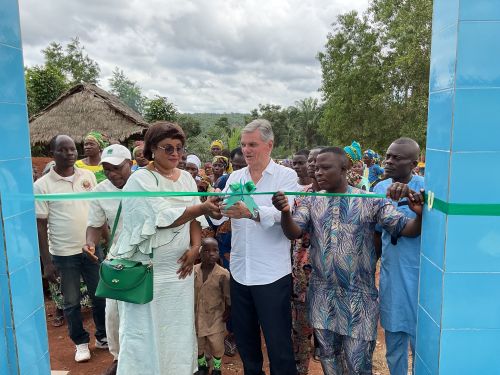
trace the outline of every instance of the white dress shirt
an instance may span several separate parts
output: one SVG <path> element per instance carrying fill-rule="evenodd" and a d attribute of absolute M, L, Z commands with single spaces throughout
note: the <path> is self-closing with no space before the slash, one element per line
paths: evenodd
<path fill-rule="evenodd" d="M 252 197 L 258 206 L 260 222 L 249 219 L 231 219 L 232 232 L 230 265 L 232 277 L 239 283 L 245 285 L 259 285 L 270 284 L 291 273 L 290 242 L 283 233 L 280 222 L 281 214 L 272 204 L 272 195 L 257 195 Z M 271 159 L 256 186 L 256 192 L 263 191 L 298 191 L 296 171 L 277 164 Z M 230 183 L 237 182 L 245 183 L 252 180 L 247 166 L 246 167 L 232 173 L 229 177 L 224 191 L 228 191 Z M 289 196 L 289 201 L 291 208 L 293 205 L 293 196 Z M 223 222 L 215 220 L 214 223 Z"/>

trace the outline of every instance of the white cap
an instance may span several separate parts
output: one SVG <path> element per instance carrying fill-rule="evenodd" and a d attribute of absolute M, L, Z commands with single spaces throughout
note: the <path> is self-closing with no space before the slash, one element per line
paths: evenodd
<path fill-rule="evenodd" d="M 119 144 L 113 144 L 103 149 L 101 156 L 101 160 L 99 164 L 105 163 L 109 163 L 113 165 L 119 165 L 126 160 L 132 160 L 131 152 L 124 146 Z"/>
<path fill-rule="evenodd" d="M 186 163 L 190 163 L 195 164 L 199 169 L 201 166 L 201 161 L 196 155 L 192 154 L 187 156 Z"/>

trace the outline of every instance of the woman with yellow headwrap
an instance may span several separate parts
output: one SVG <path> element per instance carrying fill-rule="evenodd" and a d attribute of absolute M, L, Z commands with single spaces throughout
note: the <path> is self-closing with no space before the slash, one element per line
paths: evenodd
<path fill-rule="evenodd" d="M 85 169 L 89 170 L 94 173 L 95 176 L 98 183 L 106 179 L 103 169 L 102 165 L 100 165 L 101 157 L 101 153 L 103 149 L 109 145 L 104 135 L 98 132 L 92 131 L 85 137 L 84 142 L 84 152 L 85 158 L 77 161 L 75 164 L 76 167 Z"/>
<path fill-rule="evenodd" d="M 211 143 L 211 152 L 212 156 L 216 156 L 221 155 L 222 150 L 224 149 L 224 145 L 222 141 L 223 140 L 216 140 Z"/>

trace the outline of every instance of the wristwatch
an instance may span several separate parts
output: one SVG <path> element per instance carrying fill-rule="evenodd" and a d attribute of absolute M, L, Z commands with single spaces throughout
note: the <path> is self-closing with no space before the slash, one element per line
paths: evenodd
<path fill-rule="evenodd" d="M 256 209 L 252 210 L 254 211 L 250 211 L 251 216 L 250 217 L 251 220 L 256 220 L 259 216 L 259 211 Z"/>

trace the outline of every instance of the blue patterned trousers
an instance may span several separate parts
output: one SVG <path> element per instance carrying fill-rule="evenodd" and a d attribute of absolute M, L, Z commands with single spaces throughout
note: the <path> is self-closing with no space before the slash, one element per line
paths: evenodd
<path fill-rule="evenodd" d="M 322 366 L 325 375 L 372 375 L 372 358 L 376 341 L 369 341 L 357 339 L 347 336 L 341 335 L 329 330 L 319 329 L 315 329 L 314 331 L 318 340 L 320 348 L 320 359 Z"/>

